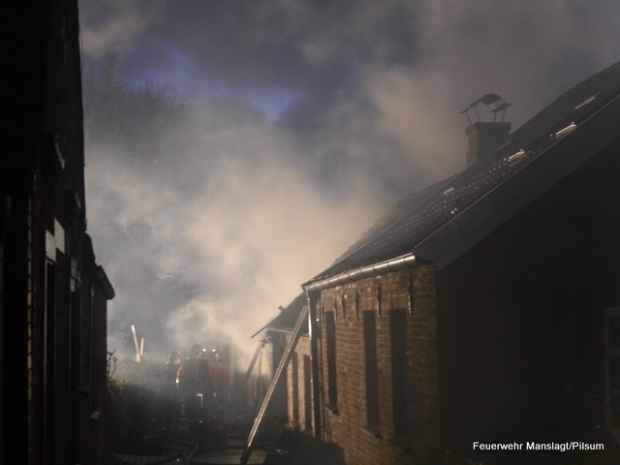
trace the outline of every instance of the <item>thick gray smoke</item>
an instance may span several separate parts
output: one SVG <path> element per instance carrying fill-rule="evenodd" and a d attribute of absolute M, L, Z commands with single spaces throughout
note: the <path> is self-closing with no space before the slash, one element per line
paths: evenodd
<path fill-rule="evenodd" d="M 241 348 L 250 348 L 249 336 L 300 290 L 300 284 L 329 263 L 378 213 L 378 200 L 370 196 L 365 182 L 353 175 L 342 177 L 337 194 L 323 189 L 319 178 L 309 175 L 312 167 L 295 153 L 285 134 L 248 109 L 231 109 L 229 103 L 176 107 L 163 103 L 166 112 L 156 116 L 175 120 L 158 128 L 140 121 L 147 127 L 101 141 L 93 128 L 88 131 L 89 162 L 88 167 L 89 216 L 99 258 L 104 264 L 117 288 L 117 297 L 111 304 L 110 347 L 128 347 L 130 323 L 146 334 L 145 351 L 160 357 L 173 346 L 188 347 L 221 333 L 233 338 Z M 144 98 L 134 97 L 131 103 L 144 105 Z M 144 150 L 146 154 L 134 154 L 129 150 Z"/>
<path fill-rule="evenodd" d="M 518 125 L 560 93 L 620 57 L 615 44 L 620 18 L 620 6 L 610 1 L 501 2 L 489 0 L 311 2 L 298 0 L 185 2 L 107 1 L 82 0 L 82 37 L 87 135 L 87 184 L 89 225 L 99 261 L 107 268 L 118 294 L 110 309 L 109 348 L 132 352 L 129 325 L 133 323 L 145 337 L 145 353 L 161 359 L 176 346 L 187 347 L 219 334 L 233 338 L 245 353 L 253 348 L 248 337 L 299 292 L 301 283 L 328 265 L 397 197 L 463 168 L 465 147 L 464 120 L 457 112 L 485 92 L 498 92 L 513 104 L 508 116 Z"/>

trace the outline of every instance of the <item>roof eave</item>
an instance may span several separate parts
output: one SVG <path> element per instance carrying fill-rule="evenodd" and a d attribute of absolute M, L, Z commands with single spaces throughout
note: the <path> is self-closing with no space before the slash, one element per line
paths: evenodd
<path fill-rule="evenodd" d="M 115 291 L 105 271 L 101 266 L 97 266 L 96 273 L 103 291 L 103 294 L 106 300 L 112 300 L 115 296 Z"/>
<path fill-rule="evenodd" d="M 378 273 L 388 271 L 403 266 L 412 264 L 416 262 L 416 256 L 411 252 L 393 258 L 377 262 L 372 264 L 359 267 L 343 272 L 337 274 L 333 276 L 321 278 L 320 276 L 301 285 L 305 291 L 315 291 L 353 279 L 357 279 Z"/>

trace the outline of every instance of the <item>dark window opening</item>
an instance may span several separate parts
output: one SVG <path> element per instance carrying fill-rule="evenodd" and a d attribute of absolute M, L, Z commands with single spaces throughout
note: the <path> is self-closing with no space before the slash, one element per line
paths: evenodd
<path fill-rule="evenodd" d="M 407 319 L 406 310 L 395 310 L 391 311 L 390 326 L 391 353 L 392 369 L 393 410 L 394 428 L 395 436 L 400 436 L 406 433 L 408 429 L 408 378 L 407 349 Z"/>
<path fill-rule="evenodd" d="M 366 387 L 366 400 L 367 422 L 367 427 L 370 431 L 377 432 L 380 426 L 379 411 L 378 386 L 378 369 L 376 339 L 376 316 L 374 312 L 370 311 L 363 312 L 364 339 L 365 357 Z"/>
<path fill-rule="evenodd" d="M 304 411 L 305 429 L 309 432 L 312 428 L 311 387 L 311 361 L 310 356 L 304 355 L 303 360 L 303 368 L 304 390 Z"/>
<path fill-rule="evenodd" d="M 326 312 L 325 317 L 326 315 L 327 357 L 328 379 L 328 387 L 329 405 L 332 410 L 337 411 L 337 406 L 338 394 L 337 390 L 336 357 L 336 338 L 335 317 L 334 312 Z"/>
<path fill-rule="evenodd" d="M 298 369 L 299 371 L 297 353 L 293 352 L 291 360 L 292 382 L 292 409 L 293 423 L 296 428 L 299 423 L 299 382 Z"/>

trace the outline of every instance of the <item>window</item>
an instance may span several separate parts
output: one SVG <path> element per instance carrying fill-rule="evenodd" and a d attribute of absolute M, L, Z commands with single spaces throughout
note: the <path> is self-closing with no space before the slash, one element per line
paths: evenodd
<path fill-rule="evenodd" d="M 364 343 L 366 383 L 366 399 L 367 425 L 368 429 L 374 432 L 378 432 L 379 424 L 378 374 L 377 354 L 376 341 L 376 314 L 372 311 L 365 311 L 363 315 Z"/>
<path fill-rule="evenodd" d="M 292 383 L 292 418 L 293 426 L 297 427 L 299 423 L 299 394 L 298 357 L 296 352 L 293 352 L 291 359 Z"/>
<path fill-rule="evenodd" d="M 398 310 L 390 311 L 390 329 L 391 351 L 392 375 L 393 411 L 394 431 L 396 437 L 401 436 L 407 433 L 408 427 L 408 381 L 407 350 L 407 321 L 406 310 Z"/>
<path fill-rule="evenodd" d="M 606 379 L 607 401 L 608 419 L 609 425 L 613 428 L 620 428 L 620 308 L 615 308 L 606 310 L 605 320 L 606 354 Z"/>
<path fill-rule="evenodd" d="M 328 387 L 329 405 L 332 410 L 337 411 L 337 406 L 338 395 L 337 388 L 336 359 L 336 339 L 335 316 L 333 311 L 325 312 L 326 320 L 327 365 L 328 371 Z"/>
<path fill-rule="evenodd" d="M 312 395 L 311 390 L 311 358 L 307 355 L 303 355 L 303 369 L 304 391 L 304 409 L 305 431 L 311 431 L 312 427 L 312 423 L 311 398 Z"/>

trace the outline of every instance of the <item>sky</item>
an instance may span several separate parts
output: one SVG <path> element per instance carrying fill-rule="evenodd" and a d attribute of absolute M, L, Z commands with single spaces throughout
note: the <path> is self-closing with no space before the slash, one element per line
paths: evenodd
<path fill-rule="evenodd" d="M 576 83 L 620 59 L 616 36 L 620 26 L 620 5 L 611 0 L 525 0 L 521 2 L 490 0 L 423 0 L 419 1 L 235 0 L 80 0 L 82 65 L 84 98 L 88 227 L 99 263 L 105 267 L 118 295 L 109 306 L 109 349 L 121 354 L 132 353 L 131 324 L 145 337 L 145 355 L 164 361 L 172 350 L 220 338 L 230 338 L 244 355 L 256 344 L 249 337 L 301 291 L 301 284 L 323 270 L 400 197 L 464 169 L 466 122 L 459 111 L 485 93 L 496 92 L 513 104 L 507 115 L 514 129 Z"/>

